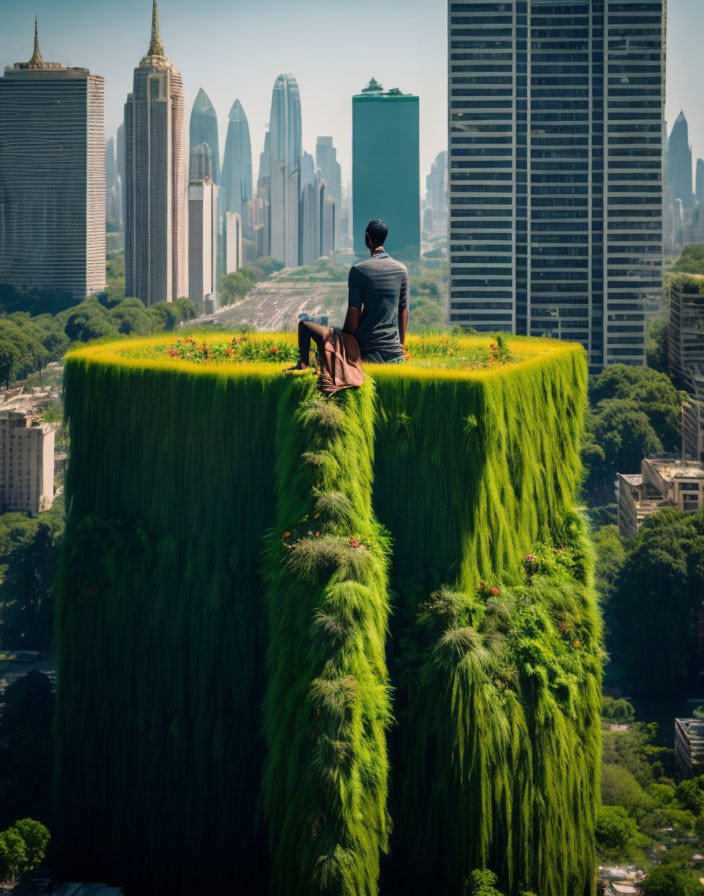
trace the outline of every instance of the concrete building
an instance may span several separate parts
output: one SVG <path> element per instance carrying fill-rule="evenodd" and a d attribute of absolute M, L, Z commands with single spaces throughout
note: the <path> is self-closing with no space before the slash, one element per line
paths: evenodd
<path fill-rule="evenodd" d="M 243 258 L 243 237 L 242 216 L 238 213 L 227 211 L 226 216 L 226 274 L 234 272 L 244 265 Z"/>
<path fill-rule="evenodd" d="M 226 210 L 242 214 L 244 205 L 253 198 L 253 179 L 251 141 L 247 117 L 239 99 L 236 99 L 229 112 L 228 127 L 226 139 L 222 179 L 222 186 L 224 190 Z"/>
<path fill-rule="evenodd" d="M 691 778 L 704 773 L 704 720 L 695 717 L 691 718 L 675 718 L 675 759 L 678 770 L 683 778 Z"/>
<path fill-rule="evenodd" d="M 191 111 L 189 127 L 190 144 L 191 150 L 198 145 L 205 144 L 209 147 L 212 159 L 212 173 L 211 178 L 216 185 L 220 185 L 219 141 L 217 115 L 211 101 L 204 90 L 200 88 Z"/>
<path fill-rule="evenodd" d="M 34 515 L 51 507 L 54 495 L 54 453 L 55 435 L 54 428 L 49 424 L 35 422 L 31 416 L 17 411 L 0 411 L 0 512 L 20 512 Z"/>
<path fill-rule="evenodd" d="M 673 126 L 668 142 L 666 179 L 671 191 L 672 200 L 681 199 L 685 209 L 691 208 L 694 203 L 694 196 L 692 186 L 692 152 L 688 134 L 688 122 L 681 111 Z"/>
<path fill-rule="evenodd" d="M 217 275 L 218 247 L 218 188 L 213 181 L 204 179 L 199 181 L 191 181 L 189 188 L 188 219 L 189 223 L 188 244 L 189 296 L 201 312 L 210 312 L 217 309 L 218 280 Z"/>
<path fill-rule="evenodd" d="M 333 138 L 328 136 L 319 136 L 316 143 L 316 163 L 321 177 L 325 182 L 328 194 L 335 203 L 335 239 L 334 250 L 337 251 L 340 247 L 342 195 L 341 167 L 337 159 L 337 151 L 333 143 Z"/>
<path fill-rule="evenodd" d="M 125 239 L 126 295 L 138 297 L 148 306 L 160 301 L 171 301 L 188 294 L 187 195 L 183 131 L 184 121 L 184 96 L 181 75 L 164 53 L 160 40 L 157 0 L 154 0 L 151 39 L 148 51 L 134 72 L 133 92 L 127 97 L 124 112 L 126 175 L 126 228 Z"/>
<path fill-rule="evenodd" d="M 320 211 L 319 215 L 320 223 L 320 256 L 326 256 L 331 254 L 335 251 L 335 247 L 338 243 L 337 228 L 338 219 L 336 202 L 327 189 L 327 184 L 322 181 L 320 191 Z"/>
<path fill-rule="evenodd" d="M 362 256 L 367 252 L 364 242 L 365 227 L 371 219 L 383 219 L 389 228 L 387 247 L 392 255 L 409 260 L 418 259 L 420 252 L 419 98 L 396 89 L 385 91 L 373 78 L 360 94 L 353 96 L 353 233 L 355 254 Z"/>
<path fill-rule="evenodd" d="M 124 123 L 118 127 L 116 141 L 117 179 L 119 192 L 120 212 L 119 224 L 124 228 L 125 216 L 125 144 Z"/>
<path fill-rule="evenodd" d="M 478 3 L 449 0 L 449 187 L 450 323 L 484 331 L 501 330 L 537 336 L 548 334 L 582 342 L 592 370 L 613 362 L 644 364 L 646 315 L 659 304 L 662 290 L 662 146 L 665 61 L 665 0 L 598 0 L 552 4 L 497 0 Z"/>
<path fill-rule="evenodd" d="M 684 274 L 676 274 L 670 278 L 668 290 L 669 298 L 668 351 L 670 373 L 678 384 L 689 391 L 695 398 L 704 401 L 704 276 Z"/>
<path fill-rule="evenodd" d="M 618 474 L 617 487 L 618 522 L 620 534 L 624 537 L 632 537 L 637 533 L 645 519 L 665 507 L 674 507 L 686 513 L 695 512 L 704 506 L 704 464 L 684 460 L 668 459 L 643 459 L 640 474 Z"/>
<path fill-rule="evenodd" d="M 695 187 L 695 196 L 696 202 L 700 204 L 704 203 L 704 160 L 698 158 L 696 164 Z"/>
<path fill-rule="evenodd" d="M 34 51 L 31 60 L 8 67 L 0 81 L 0 282 L 21 290 L 52 290 L 58 294 L 55 312 L 83 300 L 87 295 L 105 290 L 106 212 L 104 122 L 104 79 L 82 68 L 66 68 L 57 63 L 45 62 L 41 55 L 35 21 Z"/>

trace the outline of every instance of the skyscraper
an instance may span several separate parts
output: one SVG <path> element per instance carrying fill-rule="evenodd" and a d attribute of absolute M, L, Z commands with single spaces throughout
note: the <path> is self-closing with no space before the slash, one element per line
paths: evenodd
<path fill-rule="evenodd" d="M 117 219 L 114 213 L 114 193 L 117 183 L 115 144 L 114 138 L 111 138 L 106 141 L 105 150 L 105 168 L 106 190 L 106 216 L 109 221 L 116 221 Z"/>
<path fill-rule="evenodd" d="M 188 253 L 189 289 L 189 297 L 202 312 L 209 313 L 216 309 L 217 295 L 218 211 L 218 188 L 212 180 L 204 178 L 198 180 L 192 179 L 189 185 L 189 216 L 188 220 L 189 234 Z"/>
<path fill-rule="evenodd" d="M 269 194 L 270 250 L 272 257 L 284 263 L 287 267 L 299 265 L 299 250 L 298 241 L 299 227 L 300 161 L 302 153 L 302 136 L 300 92 L 295 77 L 290 74 L 278 75 L 273 89 L 268 138 L 268 158 Z"/>
<path fill-rule="evenodd" d="M 443 151 L 438 154 L 433 163 L 429 174 L 426 179 L 426 206 L 430 211 L 434 231 L 445 232 L 447 225 L 447 151 Z"/>
<path fill-rule="evenodd" d="M 187 294 L 187 261 L 186 184 L 184 166 L 183 129 L 184 97 L 181 75 L 165 55 L 160 40 L 157 0 L 153 2 L 151 41 L 146 55 L 135 70 L 133 92 L 127 97 L 124 120 L 126 155 L 126 232 L 125 237 L 126 295 L 139 297 L 147 306 L 164 300 L 171 301 Z"/>
<path fill-rule="evenodd" d="M 117 181 L 119 193 L 120 213 L 119 222 L 124 227 L 125 215 L 125 141 L 124 124 L 120 124 L 117 130 L 116 147 L 117 171 Z"/>
<path fill-rule="evenodd" d="M 696 203 L 704 203 L 704 160 L 700 159 L 697 159 L 696 166 L 695 193 Z"/>
<path fill-rule="evenodd" d="M 583 342 L 593 369 L 614 362 L 644 364 L 646 312 L 660 301 L 662 286 L 662 140 L 664 96 L 665 18 L 664 0 L 565 0 L 559 4 L 529 3 L 525 0 L 449 1 L 449 90 L 450 322 L 482 330 L 503 330 L 532 335 L 547 334 Z"/>
<path fill-rule="evenodd" d="M 219 141 L 217 115 L 211 102 L 204 90 L 200 88 L 191 111 L 190 122 L 190 148 L 194 147 L 204 143 L 208 145 L 211 151 L 213 172 L 212 179 L 216 184 L 220 185 Z"/>
<path fill-rule="evenodd" d="M 418 258 L 420 253 L 420 177 L 419 154 L 419 100 L 417 96 L 402 93 L 397 88 L 386 92 L 373 78 L 368 87 L 353 97 L 353 207 L 354 250 L 357 255 L 365 254 L 364 233 L 367 223 L 373 219 L 383 219 L 389 227 L 388 247 L 392 253 L 406 259 Z"/>
<path fill-rule="evenodd" d="M 337 159 L 337 151 L 333 144 L 333 138 L 329 136 L 319 136 L 316 142 L 316 162 L 326 186 L 329 196 L 335 203 L 335 249 L 339 249 L 340 221 L 342 202 L 341 173 L 341 167 Z"/>
<path fill-rule="evenodd" d="M 226 140 L 222 179 L 227 210 L 242 214 L 244 203 L 248 202 L 253 196 L 252 152 L 248 120 L 239 99 L 236 99 L 230 110 Z"/>
<path fill-rule="evenodd" d="M 692 188 L 692 153 L 688 133 L 688 123 L 682 111 L 674 123 L 668 142 L 666 181 L 670 188 L 673 200 L 681 199 L 685 210 L 692 207 L 694 203 L 694 198 Z"/>
<path fill-rule="evenodd" d="M 34 51 L 30 61 L 7 67 L 0 81 L 0 282 L 21 290 L 48 290 L 56 292 L 56 304 L 47 310 L 57 311 L 105 288 L 105 213 L 104 79 L 82 68 L 67 68 L 44 61 L 40 53 L 36 21 Z"/>

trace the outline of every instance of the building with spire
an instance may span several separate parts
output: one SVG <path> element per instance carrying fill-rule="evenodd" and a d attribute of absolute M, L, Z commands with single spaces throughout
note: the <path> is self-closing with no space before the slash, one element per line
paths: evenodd
<path fill-rule="evenodd" d="M 127 98 L 124 111 L 126 181 L 126 215 L 125 238 L 126 295 L 138 297 L 148 306 L 164 300 L 172 301 L 187 294 L 187 198 L 183 132 L 184 118 L 184 94 L 181 75 L 165 54 L 160 38 L 157 0 L 153 0 L 152 30 L 149 48 L 134 72 L 133 91 Z"/>
<path fill-rule="evenodd" d="M 212 159 L 212 179 L 216 184 L 220 184 L 219 138 L 217 116 L 211 101 L 204 90 L 200 88 L 191 111 L 190 122 L 190 148 L 206 143 L 210 148 Z"/>
<path fill-rule="evenodd" d="M 692 153 L 688 133 L 688 123 L 682 111 L 674 123 L 668 142 L 667 163 L 667 181 L 673 201 L 681 199 L 685 210 L 691 208 L 694 203 L 692 184 Z"/>
<path fill-rule="evenodd" d="M 224 190 L 226 209 L 242 215 L 244 205 L 253 198 L 252 152 L 249 127 L 247 118 L 239 99 L 236 99 L 229 112 L 222 176 L 222 186 Z"/>
<path fill-rule="evenodd" d="M 104 78 L 91 74 L 87 69 L 67 67 L 43 60 L 39 46 L 38 25 L 35 19 L 34 51 L 30 61 L 7 67 L 0 81 L 0 282 L 20 291 L 39 291 L 51 293 L 43 310 L 57 311 L 105 289 L 105 220 L 106 214 L 104 120 Z"/>

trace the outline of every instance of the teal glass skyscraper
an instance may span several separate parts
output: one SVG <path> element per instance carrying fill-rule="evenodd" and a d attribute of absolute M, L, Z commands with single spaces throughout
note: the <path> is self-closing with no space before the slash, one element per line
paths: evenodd
<path fill-rule="evenodd" d="M 247 118 L 239 99 L 236 99 L 230 110 L 222 175 L 222 183 L 225 193 L 225 202 L 227 210 L 242 214 L 244 203 L 252 199 L 253 193 L 252 156 L 249 126 Z"/>
<path fill-rule="evenodd" d="M 213 167 L 213 180 L 216 184 L 220 185 L 219 141 L 217 116 L 211 101 L 205 91 L 200 88 L 193 106 L 190 118 L 190 149 L 205 143 L 208 145 L 211 151 Z"/>
<path fill-rule="evenodd" d="M 419 151 L 419 97 L 395 90 L 385 91 L 373 78 L 368 87 L 353 97 L 353 221 L 355 254 L 365 254 L 364 233 L 367 223 L 373 219 L 383 219 L 389 228 L 388 249 L 399 258 L 418 259 L 420 252 L 420 174 Z"/>

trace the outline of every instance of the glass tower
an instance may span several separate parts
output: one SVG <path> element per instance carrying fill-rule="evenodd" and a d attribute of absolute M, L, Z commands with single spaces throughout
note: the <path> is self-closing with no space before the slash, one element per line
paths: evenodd
<path fill-rule="evenodd" d="M 665 22 L 664 0 L 465 0 L 449 3 L 449 119 L 450 319 L 454 325 L 581 341 L 593 370 L 612 362 L 644 364 L 646 316 L 662 299 L 662 135 L 664 98 Z"/>
<path fill-rule="evenodd" d="M 189 131 L 191 149 L 204 143 L 209 146 L 212 157 L 212 179 L 216 184 L 220 184 L 220 174 L 218 125 L 216 113 L 211 101 L 204 90 L 200 88 L 191 111 Z"/>
<path fill-rule="evenodd" d="M 420 253 L 420 174 L 419 151 L 419 98 L 396 89 L 385 92 L 373 78 L 369 86 L 353 98 L 353 210 L 354 250 L 357 255 L 365 255 L 364 232 L 369 220 L 383 219 L 389 228 L 387 246 L 392 254 L 408 259 L 418 258 Z"/>
<path fill-rule="evenodd" d="M 242 214 L 244 204 L 253 198 L 252 152 L 249 127 L 247 118 L 239 99 L 236 99 L 231 108 L 228 122 L 222 178 L 227 210 Z"/>

